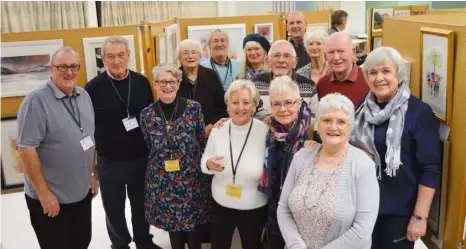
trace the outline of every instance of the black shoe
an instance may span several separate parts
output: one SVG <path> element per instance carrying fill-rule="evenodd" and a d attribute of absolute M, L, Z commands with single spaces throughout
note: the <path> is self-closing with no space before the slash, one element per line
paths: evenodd
<path fill-rule="evenodd" d="M 163 248 L 159 246 L 152 242 L 148 243 L 150 244 L 136 244 L 136 248 L 139 249 L 163 249 Z"/>

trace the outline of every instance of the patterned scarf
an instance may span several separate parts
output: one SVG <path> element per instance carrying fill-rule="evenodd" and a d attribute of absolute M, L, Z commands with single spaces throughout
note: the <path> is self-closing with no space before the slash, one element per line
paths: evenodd
<path fill-rule="evenodd" d="M 407 84 L 402 82 L 399 87 L 398 91 L 392 100 L 381 110 L 376 103 L 375 97 L 370 91 L 363 103 L 356 112 L 355 119 L 356 120 L 351 138 L 351 141 L 353 145 L 364 150 L 373 155 L 378 172 L 378 179 L 381 179 L 381 159 L 374 144 L 374 126 L 379 125 L 389 120 L 388 128 L 386 134 L 386 141 L 387 149 L 385 159 L 387 166 L 385 170 L 386 174 L 391 177 L 396 176 L 396 173 L 402 163 L 400 157 L 401 139 L 404 126 L 405 116 L 408 106 L 408 100 L 411 94 L 410 90 Z"/>
<path fill-rule="evenodd" d="M 254 71 L 254 70 L 250 65 L 246 65 L 245 79 L 247 79 L 251 80 L 254 76 L 265 72 L 262 68 L 261 68 L 256 71 Z"/>

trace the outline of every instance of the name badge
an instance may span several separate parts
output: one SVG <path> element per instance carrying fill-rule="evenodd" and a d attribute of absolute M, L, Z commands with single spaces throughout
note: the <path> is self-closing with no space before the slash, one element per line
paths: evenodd
<path fill-rule="evenodd" d="M 129 131 L 134 129 L 138 127 L 138 124 L 136 118 L 132 117 L 133 118 L 126 118 L 122 120 L 123 123 L 125 127 L 126 131 Z"/>
<path fill-rule="evenodd" d="M 242 189 L 241 187 L 237 187 L 230 185 L 228 185 L 226 191 L 227 196 L 228 196 L 240 199 L 242 194 Z"/>
<path fill-rule="evenodd" d="M 166 172 L 170 172 L 179 171 L 180 169 L 180 167 L 179 160 L 167 160 L 163 163 L 165 164 L 165 168 Z"/>
<path fill-rule="evenodd" d="M 82 147 L 84 151 L 86 151 L 90 148 L 94 146 L 94 144 L 90 136 L 88 136 L 86 137 L 80 141 Z"/>

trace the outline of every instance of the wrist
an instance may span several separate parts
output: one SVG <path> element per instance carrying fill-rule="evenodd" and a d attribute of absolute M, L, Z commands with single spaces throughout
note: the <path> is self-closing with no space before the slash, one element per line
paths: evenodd
<path fill-rule="evenodd" d="M 415 214 L 413 214 L 412 217 L 413 218 L 418 221 L 426 221 L 428 220 L 428 216 L 423 216 Z"/>

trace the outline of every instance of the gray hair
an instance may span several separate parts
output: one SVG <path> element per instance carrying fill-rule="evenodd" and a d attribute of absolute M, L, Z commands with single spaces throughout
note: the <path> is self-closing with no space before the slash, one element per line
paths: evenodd
<path fill-rule="evenodd" d="M 285 44 L 291 48 L 292 52 L 292 56 L 296 57 L 297 55 L 297 54 L 294 47 L 289 41 L 285 40 L 279 40 L 275 42 L 274 42 L 271 47 L 268 54 L 269 57 L 273 55 L 274 54 L 277 47 L 278 46 L 282 44 Z"/>
<path fill-rule="evenodd" d="M 321 116 L 325 111 L 331 108 L 340 109 L 344 111 L 348 114 L 348 118 L 350 122 L 351 127 L 353 126 L 355 119 L 355 110 L 354 105 L 351 100 L 347 97 L 339 93 L 330 93 L 332 94 L 328 94 L 319 100 L 318 106 L 316 114 L 316 123 L 320 122 Z"/>
<path fill-rule="evenodd" d="M 124 38 L 120 36 L 110 36 L 105 39 L 102 46 L 102 55 L 106 54 L 105 53 L 105 49 L 106 45 L 110 43 L 115 44 L 124 44 L 129 55 L 130 53 L 130 51 L 128 41 Z"/>
<path fill-rule="evenodd" d="M 199 54 L 200 57 L 202 57 L 202 49 L 201 44 L 197 41 L 190 39 L 185 39 L 180 42 L 176 48 L 175 55 L 176 59 L 180 60 L 181 52 L 186 49 L 191 49 L 196 50 Z"/>
<path fill-rule="evenodd" d="M 54 64 L 56 56 L 61 52 L 67 53 L 70 52 L 74 53 L 75 55 L 78 59 L 78 61 L 80 61 L 80 57 L 78 52 L 76 52 L 73 48 L 68 46 L 64 46 L 55 51 L 52 55 L 52 57 L 50 63 L 53 64 Z"/>
<path fill-rule="evenodd" d="M 260 101 L 260 96 L 258 91 L 255 85 L 252 81 L 248 80 L 244 80 L 240 79 L 241 80 L 235 80 L 235 81 L 231 83 L 226 92 L 224 98 L 226 104 L 228 105 L 228 103 L 230 99 L 232 94 L 238 91 L 243 89 L 247 89 L 250 93 L 251 97 L 251 99 L 254 103 L 254 105 L 256 108 Z"/>
<path fill-rule="evenodd" d="M 328 36 L 327 32 L 322 31 L 324 30 L 318 29 L 312 29 L 307 31 L 306 32 L 304 36 L 303 41 L 303 42 L 306 49 L 307 49 L 309 44 L 308 43 L 313 39 L 319 39 L 321 40 L 323 45 L 327 42 Z"/>
<path fill-rule="evenodd" d="M 384 65 L 387 63 L 392 62 L 395 66 L 398 73 L 398 79 L 399 83 L 404 82 L 409 83 L 409 79 L 407 78 L 407 74 L 404 60 L 397 50 L 391 47 L 380 47 L 370 52 L 365 61 L 363 67 L 363 74 L 367 80 L 369 70 L 374 67 Z"/>
<path fill-rule="evenodd" d="M 175 65 L 166 63 L 168 64 L 161 64 L 153 68 L 152 73 L 153 73 L 153 77 L 155 81 L 158 80 L 158 77 L 161 72 L 168 72 L 172 73 L 175 78 L 180 82 L 182 78 L 182 71 L 175 66 Z"/>
<path fill-rule="evenodd" d="M 300 92 L 299 87 L 296 82 L 292 80 L 293 79 L 288 76 L 281 76 L 273 79 L 270 84 L 269 88 L 269 92 L 270 100 L 271 101 L 272 96 L 277 94 L 279 95 L 284 93 L 285 92 L 290 91 L 294 94 L 296 99 L 300 99 Z"/>
<path fill-rule="evenodd" d="M 214 30 L 209 34 L 208 39 L 208 47 L 210 50 L 212 39 L 212 37 L 214 33 L 219 32 L 223 34 L 226 38 L 229 45 L 229 39 L 228 32 L 227 34 L 224 30 L 220 29 L 216 29 Z"/>

